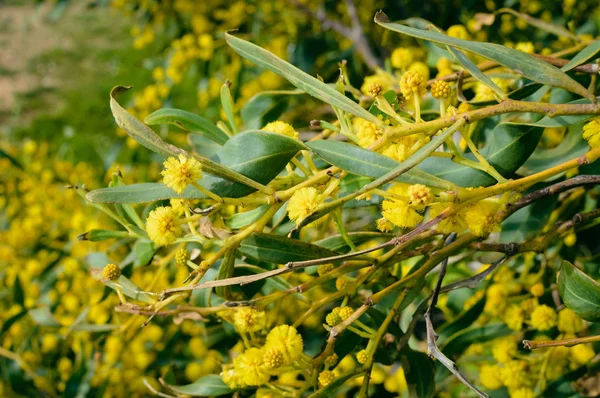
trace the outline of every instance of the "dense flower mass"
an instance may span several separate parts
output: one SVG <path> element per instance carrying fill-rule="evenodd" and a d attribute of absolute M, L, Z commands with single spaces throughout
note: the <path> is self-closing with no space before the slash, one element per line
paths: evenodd
<path fill-rule="evenodd" d="M 202 177 L 202 166 L 196 159 L 180 154 L 178 158 L 170 157 L 164 163 L 164 169 L 161 174 L 163 175 L 163 183 L 176 192 L 180 194 L 183 193 L 188 185 L 194 183 Z"/>

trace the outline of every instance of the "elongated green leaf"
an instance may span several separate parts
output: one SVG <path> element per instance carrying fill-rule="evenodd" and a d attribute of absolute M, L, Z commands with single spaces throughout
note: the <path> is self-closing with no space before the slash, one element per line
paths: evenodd
<path fill-rule="evenodd" d="M 345 239 L 340 235 L 334 235 L 316 242 L 315 244 L 330 250 L 338 252 L 346 252 L 350 249 Z M 392 235 L 378 232 L 351 232 L 347 235 L 355 245 L 359 245 L 368 241 L 376 239 L 391 239 Z"/>
<path fill-rule="evenodd" d="M 225 35 L 227 43 L 239 54 L 243 57 L 283 77 L 298 88 L 315 97 L 331 105 L 376 124 L 381 125 L 382 121 L 339 92 L 321 81 L 311 76 L 266 50 L 256 45 L 226 33 Z"/>
<path fill-rule="evenodd" d="M 110 107 L 116 122 L 119 127 L 123 129 L 126 133 L 143 146 L 157 153 L 167 156 L 176 156 L 180 154 L 188 155 L 186 151 L 175 146 L 167 143 L 160 138 L 152 129 L 130 114 L 116 101 L 114 97 L 117 93 L 129 90 L 132 87 L 116 86 L 111 90 L 110 97 Z"/>
<path fill-rule="evenodd" d="M 548 149 L 538 147 L 517 172 L 521 175 L 530 175 L 554 167 L 568 159 L 575 158 L 584 154 L 589 148 L 587 142 L 581 137 L 581 125 L 571 127 L 561 143 L 558 146 Z"/>
<path fill-rule="evenodd" d="M 380 12 L 375 15 L 375 22 L 388 29 L 414 37 L 469 51 L 496 62 L 536 82 L 565 89 L 571 91 L 591 100 L 595 97 L 584 87 L 557 68 L 528 54 L 498 44 L 477 42 L 454 38 L 440 33 L 427 31 L 391 22 L 384 13 Z"/>
<path fill-rule="evenodd" d="M 268 209 L 270 205 L 262 205 L 252 210 L 235 214 L 230 217 L 226 220 L 226 224 L 233 229 L 239 229 L 249 225 L 254 222 L 258 220 Z"/>
<path fill-rule="evenodd" d="M 392 159 L 372 151 L 344 142 L 332 140 L 318 140 L 316 141 L 308 142 L 307 146 L 313 150 L 317 155 L 327 162 L 353 174 L 373 178 L 379 178 L 400 165 L 400 163 Z M 422 184 L 443 189 L 453 189 L 452 184 L 416 169 L 413 169 L 406 172 L 397 179 L 398 181 L 410 184 Z"/>
<path fill-rule="evenodd" d="M 476 64 L 471 61 L 465 54 L 458 50 L 452 47 L 448 46 L 447 47 L 448 50 L 461 65 L 464 69 L 470 73 L 472 77 L 473 77 L 480 82 L 494 91 L 499 98 L 504 99 L 507 97 L 507 94 L 502 91 L 493 81 L 478 68 Z"/>
<path fill-rule="evenodd" d="M 222 107 L 225 114 L 226 115 L 233 134 L 237 134 L 239 132 L 237 124 L 235 120 L 233 109 L 233 100 L 230 91 L 228 82 L 227 82 L 221 86 L 220 94 Z"/>
<path fill-rule="evenodd" d="M 590 59 L 597 55 L 600 51 L 600 40 L 596 40 L 591 43 L 587 46 L 580 52 L 574 57 L 565 65 L 560 69 L 565 72 L 566 72 L 586 62 Z"/>
<path fill-rule="evenodd" d="M 227 141 L 228 137 L 225 133 L 209 120 L 194 113 L 182 110 L 170 108 L 162 108 L 149 115 L 144 119 L 144 123 L 149 125 L 172 124 L 187 131 L 200 134 L 205 137 L 213 141 L 222 145 Z"/>
<path fill-rule="evenodd" d="M 499 173 L 508 178 L 526 161 L 537 146 L 543 131 L 542 127 L 537 125 L 506 123 L 501 123 L 491 132 L 488 144 L 480 152 Z M 463 187 L 473 187 L 488 186 L 496 183 L 495 179 L 484 172 L 465 166 L 457 164 L 446 158 L 427 158 L 418 167 L 422 170 L 435 176 L 455 183 Z M 466 157 L 474 161 L 475 157 L 467 153 Z"/>
<path fill-rule="evenodd" d="M 496 14 L 509 13 L 525 21 L 529 24 L 539 29 L 553 34 L 559 37 L 565 37 L 569 38 L 573 40 L 579 40 L 576 35 L 571 32 L 565 28 L 561 26 L 538 19 L 522 13 L 516 11 L 509 8 L 502 8 L 498 10 L 497 9 Z"/>
<path fill-rule="evenodd" d="M 52 313 L 48 307 L 42 307 L 34 309 L 27 311 L 36 324 L 43 326 L 48 326 L 53 327 L 60 326 L 60 324 L 54 317 Z"/>
<path fill-rule="evenodd" d="M 216 375 L 208 375 L 202 377 L 193 383 L 186 385 L 179 386 L 166 384 L 166 387 L 174 393 L 197 397 L 221 396 L 230 394 L 233 392 L 222 380 L 220 376 Z"/>
<path fill-rule="evenodd" d="M 600 321 L 600 283 L 594 280 L 567 261 L 564 260 L 557 277 L 559 293 L 566 306 L 582 318 L 591 322 L 596 322 Z"/>
<path fill-rule="evenodd" d="M 409 349 L 406 349 L 401 352 L 403 369 L 410 392 L 412 397 L 425 398 L 433 397 L 435 393 L 435 371 L 436 367 L 434 362 L 427 354 Z"/>
<path fill-rule="evenodd" d="M 202 135 L 194 133 L 190 133 L 187 137 L 188 144 L 193 148 L 194 152 L 202 156 L 209 158 L 213 158 L 216 153 L 220 150 L 222 146 L 213 140 L 209 139 Z"/>
<path fill-rule="evenodd" d="M 243 175 L 225 166 L 203 156 L 193 155 L 182 149 L 167 143 L 160 138 L 155 132 L 146 125 L 130 114 L 123 108 L 119 104 L 114 97 L 116 93 L 128 90 L 131 87 L 117 86 L 111 90 L 110 97 L 110 106 L 114 117 L 117 123 L 127 134 L 133 138 L 143 146 L 157 153 L 167 156 L 172 156 L 183 155 L 187 157 L 194 157 L 202 164 L 203 170 L 210 174 L 226 179 L 232 182 L 237 182 L 243 184 L 247 187 L 252 187 L 253 191 L 261 186 L 253 179 Z"/>
<path fill-rule="evenodd" d="M 265 91 L 257 94 L 248 100 L 244 105 L 240 111 L 240 115 L 244 124 L 247 129 L 258 129 L 262 127 L 267 123 L 276 120 L 288 105 L 289 96 L 301 94 L 306 94 L 301 90 L 283 90 L 279 91 Z"/>
<path fill-rule="evenodd" d="M 280 264 L 284 264 L 291 261 L 299 261 L 310 260 L 333 256 L 340 254 L 316 245 L 278 235 L 263 233 L 254 233 L 242 241 L 238 250 L 244 255 L 262 261 Z"/>
<path fill-rule="evenodd" d="M 136 256 L 135 266 L 143 266 L 149 264 L 158 249 L 155 244 L 151 241 L 147 239 L 143 238 L 138 240 L 134 245 L 133 249 Z"/>
<path fill-rule="evenodd" d="M 217 280 L 227 279 L 232 277 L 234 268 L 235 260 L 235 250 L 229 250 L 225 255 L 219 267 L 219 271 L 217 276 Z M 219 286 L 215 288 L 215 292 L 217 295 L 227 299 L 231 299 L 231 286 Z"/>
<path fill-rule="evenodd" d="M 518 243 L 526 241 L 537 236 L 545 225 L 549 217 L 557 202 L 557 196 L 550 196 L 536 201 L 532 204 L 517 211 L 502 223 L 502 230 L 500 234 L 500 242 L 507 243 L 516 242 Z M 538 189 L 543 187 L 535 187 Z"/>
<path fill-rule="evenodd" d="M 447 340 L 445 342 L 440 348 L 445 355 L 451 358 L 464 352 L 470 345 L 482 343 L 513 333 L 504 323 L 492 323 L 484 326 L 472 326 L 456 333 Z"/>
<path fill-rule="evenodd" d="M 307 147 L 299 141 L 279 134 L 260 131 L 249 131 L 237 135 L 228 140 L 215 157 L 222 165 L 261 184 L 267 184 L 281 172 L 293 156 L 300 150 Z M 91 202 L 98 203 L 142 203 L 171 198 L 190 199 L 204 198 L 206 196 L 192 186 L 188 186 L 183 194 L 179 195 L 165 185 L 157 183 L 143 183 L 130 185 L 98 189 L 87 194 L 86 198 Z M 199 184 L 219 196 L 236 198 L 245 196 L 255 191 L 252 187 L 216 176 L 208 175 L 199 180 Z"/>

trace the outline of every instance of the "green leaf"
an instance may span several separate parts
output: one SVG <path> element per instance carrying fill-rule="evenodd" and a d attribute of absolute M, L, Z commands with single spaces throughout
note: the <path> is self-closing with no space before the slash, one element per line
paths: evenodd
<path fill-rule="evenodd" d="M 244 255 L 262 261 L 279 264 L 284 264 L 291 261 L 299 261 L 310 260 L 333 256 L 340 254 L 316 245 L 278 235 L 263 233 L 254 233 L 241 242 L 238 250 Z"/>
<path fill-rule="evenodd" d="M 572 127 L 558 146 L 549 149 L 543 148 L 537 148 L 522 166 L 518 169 L 518 174 L 526 176 L 546 170 L 562 163 L 566 160 L 576 158 L 586 153 L 589 148 L 587 142 L 582 138 L 581 134 L 582 130 L 581 125 Z"/>
<path fill-rule="evenodd" d="M 573 40 L 577 41 L 579 40 L 577 36 L 565 28 L 564 27 L 547 22 L 516 11 L 509 8 L 502 8 L 498 10 L 497 9 L 496 14 L 509 13 L 525 21 L 529 24 L 539 29 L 553 34 L 559 37 L 566 37 Z"/>
<path fill-rule="evenodd" d="M 502 230 L 500 234 L 500 242 L 505 243 L 509 243 L 514 242 L 521 243 L 538 236 L 548 219 L 558 200 L 557 196 L 550 196 L 538 200 L 530 205 L 518 210 L 502 223 Z"/>
<path fill-rule="evenodd" d="M 191 146 L 194 152 L 200 155 L 208 158 L 212 158 L 223 147 L 216 142 L 209 139 L 204 136 L 194 133 L 190 133 L 187 137 L 188 144 Z"/>
<path fill-rule="evenodd" d="M 347 252 L 350 248 L 344 238 L 340 235 L 333 235 L 313 243 L 319 246 L 337 252 Z M 392 235 L 378 232 L 349 232 L 348 236 L 355 245 L 359 245 L 368 241 L 382 238 L 388 240 L 392 238 Z"/>
<path fill-rule="evenodd" d="M 179 386 L 166 384 L 166 387 L 173 392 L 184 395 L 205 397 L 212 396 L 220 396 L 230 394 L 233 392 L 222 380 L 220 376 L 212 374 L 202 377 L 191 384 Z"/>
<path fill-rule="evenodd" d="M 0 328 L 0 336 L 1 336 L 15 323 L 20 319 L 26 314 L 28 313 L 28 311 L 24 309 L 9 318 L 5 320 Z"/>
<path fill-rule="evenodd" d="M 18 276 L 15 279 L 13 286 L 13 301 L 21 306 L 25 306 L 25 296 L 22 285 Z"/>
<path fill-rule="evenodd" d="M 262 184 L 267 184 L 280 173 L 295 154 L 306 146 L 299 141 L 283 135 L 255 130 L 241 133 L 228 140 L 215 157 L 222 165 L 251 179 Z M 98 189 L 87 194 L 85 198 L 94 203 L 143 203 L 172 198 L 187 199 L 200 199 L 206 196 L 192 186 L 188 186 L 183 194 L 179 195 L 165 185 L 157 183 L 143 183 L 130 185 Z M 216 176 L 206 175 L 198 182 L 208 190 L 222 197 L 240 198 L 256 191 L 252 187 Z"/>
<path fill-rule="evenodd" d="M 278 91 L 264 91 L 255 95 L 248 100 L 240 110 L 240 115 L 244 124 L 247 129 L 259 129 L 269 122 L 276 120 L 288 105 L 288 96 L 301 94 L 305 93 L 300 90 L 282 90 Z"/>
<path fill-rule="evenodd" d="M 447 45 L 448 50 L 461 65 L 464 69 L 470 73 L 472 77 L 491 89 L 497 94 L 499 98 L 504 99 L 507 97 L 507 94 L 502 91 L 493 81 L 478 68 L 476 64 L 471 61 L 465 54 L 458 50 Z"/>
<path fill-rule="evenodd" d="M 86 241 L 97 242 L 102 241 L 110 239 L 115 239 L 126 238 L 130 236 L 128 232 L 124 231 L 118 231 L 97 229 L 93 229 L 80 235 L 76 238 L 81 241 L 88 240 Z"/>
<path fill-rule="evenodd" d="M 471 326 L 456 333 L 447 340 L 444 343 L 440 348 L 445 355 L 451 358 L 458 355 L 462 354 L 470 345 L 475 344 L 483 343 L 512 333 L 512 330 L 507 327 L 504 323 L 492 323 L 484 326 Z"/>
<path fill-rule="evenodd" d="M 219 280 L 227 279 L 233 277 L 234 268 L 235 260 L 235 249 L 227 251 L 220 264 L 218 274 L 216 279 Z M 217 295 L 227 299 L 231 299 L 231 286 L 219 286 L 215 288 L 215 292 Z"/>
<path fill-rule="evenodd" d="M 120 92 L 129 90 L 132 87 L 116 86 L 111 90 L 110 97 L 110 107 L 116 122 L 119 127 L 123 129 L 126 133 L 143 146 L 157 153 L 167 156 L 177 156 L 181 154 L 188 156 L 187 152 L 173 145 L 169 144 L 164 141 L 151 129 L 145 124 L 130 114 L 115 100 L 114 95 Z"/>
<path fill-rule="evenodd" d="M 344 170 L 357 175 L 372 178 L 379 178 L 399 166 L 399 162 L 370 150 L 362 148 L 358 146 L 343 142 L 334 140 L 317 140 L 306 143 L 309 148 L 325 161 Z M 397 179 L 398 181 L 410 184 L 421 184 L 442 189 L 450 190 L 453 189 L 453 185 L 441 179 L 428 174 L 417 169 L 413 169 L 406 172 Z"/>
<path fill-rule="evenodd" d="M 578 380 L 588 372 L 588 367 L 584 365 L 579 367 L 576 369 L 563 375 L 548 385 L 541 396 L 546 397 L 581 397 L 581 395 L 577 394 L 573 387 L 576 381 Z"/>
<path fill-rule="evenodd" d="M 134 245 L 133 249 L 135 253 L 136 257 L 135 266 L 144 266 L 150 263 L 154 255 L 158 249 L 155 244 L 151 241 L 147 239 L 143 238 L 144 239 L 138 239 Z"/>
<path fill-rule="evenodd" d="M 489 134 L 490 138 L 487 145 L 480 152 L 497 171 L 506 178 L 510 178 L 513 174 L 529 157 L 536 148 L 544 129 L 537 125 L 509 123 L 501 123 Z M 488 186 L 493 184 L 497 181 L 485 172 L 454 163 L 449 158 L 435 158 L 431 157 L 426 159 L 419 165 L 420 169 L 437 177 L 445 179 L 463 187 L 473 187 Z M 475 160 L 473 154 L 466 154 L 465 157 Z"/>
<path fill-rule="evenodd" d="M 594 100 L 594 96 L 580 84 L 571 78 L 559 69 L 526 53 L 493 43 L 486 43 L 457 39 L 440 33 L 428 31 L 390 22 L 386 15 L 382 12 L 378 12 L 375 17 L 375 22 L 388 29 L 417 38 L 457 48 L 477 54 L 483 57 L 494 61 L 536 82 L 565 89 L 578 94 L 590 100 Z"/>
<path fill-rule="evenodd" d="M 183 155 L 187 157 L 195 157 L 202 165 L 204 171 L 215 176 L 219 176 L 231 182 L 236 182 L 254 190 L 258 188 L 263 188 L 255 181 L 221 164 L 215 162 L 205 157 L 189 153 L 182 149 L 167 143 L 160 138 L 155 132 L 146 125 L 130 114 L 123 108 L 119 104 L 114 97 L 116 93 L 130 89 L 130 87 L 116 86 L 111 90 L 110 97 L 110 106 L 114 117 L 119 127 L 126 131 L 127 134 L 133 138 L 143 146 L 157 153 L 167 156 L 172 156 Z"/>
<path fill-rule="evenodd" d="M 270 205 L 262 205 L 250 211 L 247 211 L 234 214 L 228 218 L 225 222 L 231 229 L 239 229 L 247 226 L 256 221 L 269 209 Z"/>
<path fill-rule="evenodd" d="M 565 72 L 566 72 L 586 62 L 600 52 L 600 39 L 592 42 L 574 57 L 565 65 L 560 69 Z"/>
<path fill-rule="evenodd" d="M 382 121 L 336 90 L 319 80 L 311 76 L 259 46 L 226 33 L 225 36 L 227 43 L 239 54 L 243 57 L 283 77 L 298 88 L 315 97 L 331 105 L 376 124 L 382 126 Z"/>
<path fill-rule="evenodd" d="M 41 326 L 45 326 L 56 327 L 61 325 L 54 317 L 48 306 L 42 307 L 30 310 L 28 312 L 33 321 L 37 324 Z"/>
<path fill-rule="evenodd" d="M 235 120 L 233 109 L 233 101 L 231 95 L 228 82 L 227 82 L 221 86 L 220 95 L 222 107 L 225 114 L 227 118 L 233 134 L 237 134 L 239 132 L 237 124 Z"/>
<path fill-rule="evenodd" d="M 408 348 L 402 351 L 402 366 L 409 389 L 411 398 L 412 397 L 426 398 L 433 397 L 435 393 L 435 371 L 436 367 L 434 361 L 424 353 L 412 350 Z"/>
<path fill-rule="evenodd" d="M 559 293 L 566 306 L 582 318 L 591 322 L 600 322 L 600 283 L 594 280 L 567 261 L 563 261 L 562 265 L 557 276 Z"/>
<path fill-rule="evenodd" d="M 219 144 L 223 145 L 229 138 L 225 133 L 209 120 L 194 113 L 182 110 L 170 108 L 162 108 L 149 115 L 144 119 L 144 123 L 150 125 L 171 124 L 187 131 L 199 134 Z"/>

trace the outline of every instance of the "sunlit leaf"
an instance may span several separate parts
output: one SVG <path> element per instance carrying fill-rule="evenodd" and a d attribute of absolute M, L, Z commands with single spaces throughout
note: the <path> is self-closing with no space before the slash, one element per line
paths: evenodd
<path fill-rule="evenodd" d="M 596 322 L 600 321 L 600 283 L 594 280 L 567 261 L 563 261 L 562 265 L 557 276 L 558 288 L 560 295 L 566 306 L 582 318 L 591 322 Z"/>

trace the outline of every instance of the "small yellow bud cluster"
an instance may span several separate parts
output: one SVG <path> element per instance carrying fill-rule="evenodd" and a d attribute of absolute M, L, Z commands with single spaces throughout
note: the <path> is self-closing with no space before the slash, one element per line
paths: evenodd
<path fill-rule="evenodd" d="M 531 294 L 536 297 L 541 297 L 544 293 L 544 287 L 542 283 L 535 283 L 535 284 L 531 286 L 530 291 Z"/>
<path fill-rule="evenodd" d="M 184 248 L 182 248 L 177 251 L 175 255 L 176 263 L 179 266 L 185 266 L 190 257 L 188 251 Z"/>
<path fill-rule="evenodd" d="M 335 326 L 342 322 L 342 320 L 339 314 L 335 310 L 331 312 L 326 316 L 326 323 L 330 326 Z"/>
<path fill-rule="evenodd" d="M 333 372 L 331 371 L 326 370 L 322 372 L 321 372 L 318 377 L 319 384 L 324 387 L 328 385 L 334 380 L 335 376 Z"/>
<path fill-rule="evenodd" d="M 410 200 L 413 205 L 423 206 L 427 205 L 433 201 L 433 195 L 430 188 L 424 185 L 420 184 L 415 184 L 408 187 L 408 192 Z"/>
<path fill-rule="evenodd" d="M 384 217 L 377 219 L 377 229 L 382 232 L 389 232 L 394 229 L 394 224 L 393 224 L 388 220 Z"/>
<path fill-rule="evenodd" d="M 284 363 L 284 357 L 281 351 L 275 348 L 273 348 L 265 351 L 263 358 L 265 364 L 269 369 L 273 369 L 281 367 Z"/>
<path fill-rule="evenodd" d="M 329 356 L 325 359 L 324 363 L 326 367 L 332 367 L 336 365 L 339 359 L 338 355 L 334 353 L 333 354 Z"/>
<path fill-rule="evenodd" d="M 330 264 L 324 264 L 319 266 L 317 270 L 318 275 L 320 276 L 324 275 L 334 269 L 334 268 L 333 264 L 329 263 Z"/>
<path fill-rule="evenodd" d="M 430 87 L 430 91 L 433 97 L 436 98 L 442 98 L 447 99 L 450 95 L 450 86 L 446 81 L 438 80 L 432 83 Z"/>
<path fill-rule="evenodd" d="M 374 83 L 369 89 L 369 93 L 372 97 L 376 97 L 382 94 L 383 90 L 383 87 L 378 83 Z"/>
<path fill-rule="evenodd" d="M 404 73 L 400 81 L 400 90 L 402 94 L 406 99 L 410 99 L 414 95 L 419 96 L 425 94 L 426 90 L 426 86 L 427 82 L 424 78 L 419 72 L 413 70 Z"/>
<path fill-rule="evenodd" d="M 364 364 L 368 361 L 369 357 L 369 356 L 366 350 L 364 349 L 363 349 L 356 354 L 356 358 L 357 360 L 360 364 Z"/>
<path fill-rule="evenodd" d="M 118 265 L 114 264 L 111 263 L 106 265 L 103 270 L 103 275 L 104 279 L 111 281 L 115 281 L 118 280 L 121 275 L 121 270 Z"/>
<path fill-rule="evenodd" d="M 344 289 L 348 282 L 347 278 L 346 280 L 342 275 L 342 277 L 338 277 L 335 282 L 335 284 L 336 290 L 340 291 Z"/>
<path fill-rule="evenodd" d="M 345 306 L 347 307 L 337 307 L 332 310 L 326 317 L 326 323 L 331 326 L 335 326 L 345 320 L 355 312 L 351 307 Z"/>

